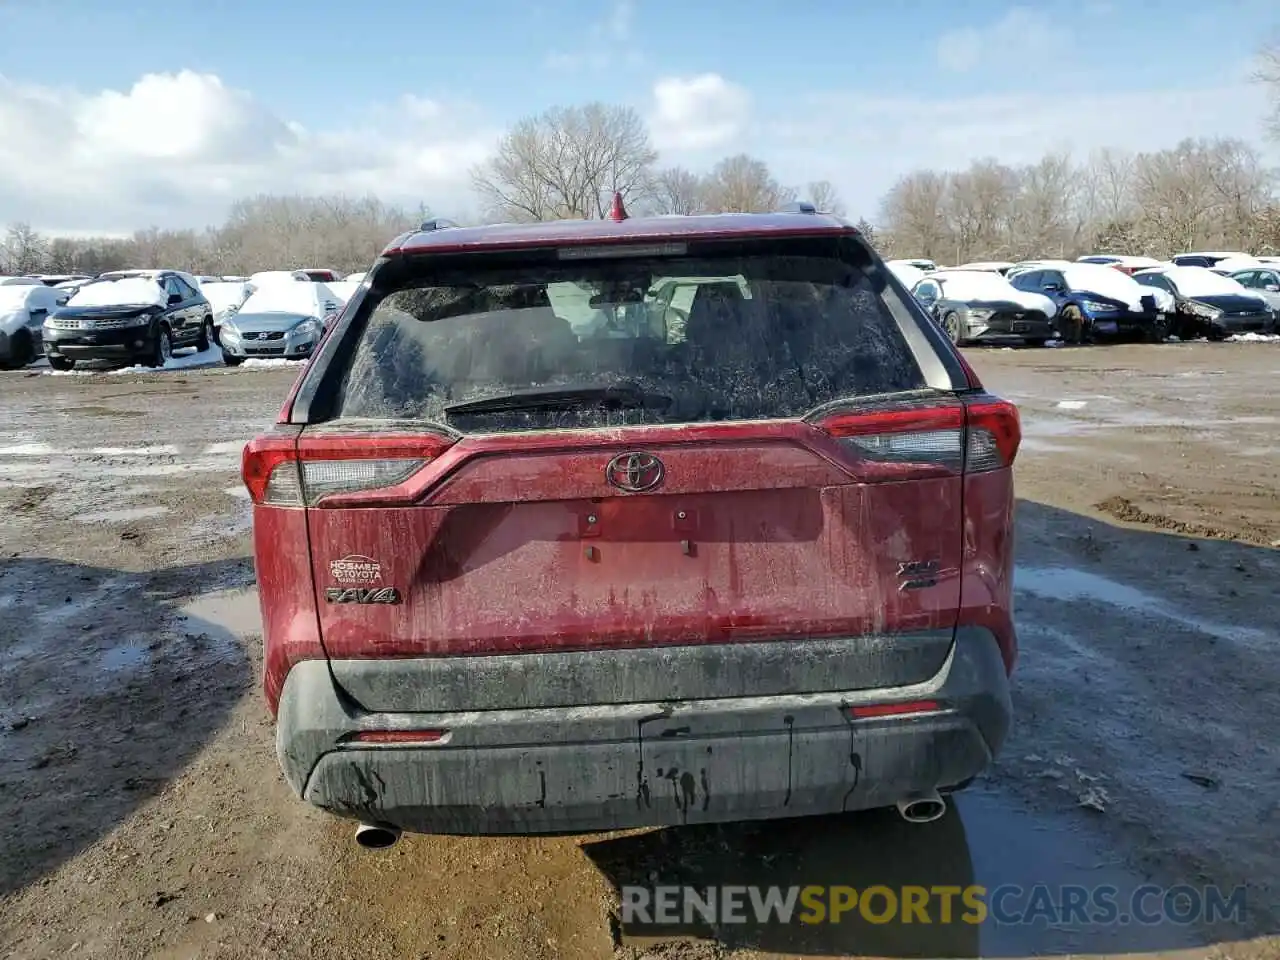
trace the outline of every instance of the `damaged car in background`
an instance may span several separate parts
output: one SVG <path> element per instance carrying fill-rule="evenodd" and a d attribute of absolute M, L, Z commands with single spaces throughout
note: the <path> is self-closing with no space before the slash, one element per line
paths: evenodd
<path fill-rule="evenodd" d="M 355 839 L 367 848 L 392 845 L 403 831 L 473 834 L 573 832 L 826 814 L 892 806 L 913 823 L 942 817 L 946 797 L 988 768 L 1006 737 L 1017 642 L 1012 615 L 1013 464 L 1021 436 L 1016 407 L 988 393 L 956 350 L 848 222 L 813 213 L 628 218 L 618 197 L 610 219 L 413 231 L 392 242 L 315 353 L 273 428 L 243 451 L 243 477 L 254 505 L 254 551 L 263 621 L 265 698 L 276 720 L 279 764 L 298 797 L 359 824 Z"/>
<path fill-rule="evenodd" d="M 152 271 L 125 271 L 108 274 L 75 290 L 65 305 L 51 314 L 43 324 L 43 342 L 48 363 L 56 370 L 70 370 L 80 361 L 105 361 L 163 367 L 177 347 L 194 346 L 199 350 L 209 349 L 213 334 L 213 319 L 211 305 L 199 290 L 195 278 L 179 271 L 156 270 Z"/>
<path fill-rule="evenodd" d="M 1159 289 L 1176 299 L 1178 320 L 1175 335 L 1185 339 L 1204 337 L 1215 340 L 1241 333 L 1270 333 L 1276 331 L 1276 313 L 1261 292 L 1250 291 L 1234 278 L 1220 275 L 1210 268 L 1198 266 L 1171 266 L 1143 270 L 1134 275 L 1135 280 L 1146 287 Z"/>
<path fill-rule="evenodd" d="M 953 343 L 1016 337 L 1033 346 L 1040 346 L 1055 336 L 1054 317 L 1057 311 L 1054 302 L 1046 296 L 1017 288 L 997 271 L 954 269 L 937 271 L 918 281 L 912 290 L 914 296 L 930 313 Z"/>
<path fill-rule="evenodd" d="M 1133 338 L 1162 343 L 1170 334 L 1176 307 L 1173 295 L 1140 284 L 1133 278 L 1110 266 L 1087 263 L 1074 263 L 1065 265 L 1031 269 L 1016 274 L 1010 282 L 1020 290 L 1042 294 L 1053 300 L 1058 310 L 1058 328 L 1064 342 L 1076 344 L 1103 339 Z"/>

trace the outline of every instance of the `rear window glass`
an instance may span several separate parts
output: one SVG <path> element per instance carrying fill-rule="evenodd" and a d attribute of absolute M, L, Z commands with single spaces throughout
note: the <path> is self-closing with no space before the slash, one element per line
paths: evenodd
<path fill-rule="evenodd" d="M 882 297 L 895 295 L 854 265 L 828 256 L 772 256 L 551 261 L 534 266 L 439 274 L 387 295 L 375 304 L 351 356 L 337 413 L 341 417 L 432 420 L 466 433 L 796 417 L 832 400 L 924 389 L 925 377 Z"/>

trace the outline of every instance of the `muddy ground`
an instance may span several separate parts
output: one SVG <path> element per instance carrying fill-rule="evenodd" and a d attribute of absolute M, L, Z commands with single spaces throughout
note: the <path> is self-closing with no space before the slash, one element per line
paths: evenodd
<path fill-rule="evenodd" d="M 349 828 L 294 801 L 275 768 L 271 726 L 256 686 L 260 652 L 246 501 L 237 485 L 238 448 L 274 415 L 295 371 L 192 369 L 137 376 L 0 373 L 0 957 L 144 957 L 537 958 L 1129 954 L 1280 957 L 1280 874 L 1280 603 L 1280 343 L 969 351 L 987 384 L 1022 405 L 1025 438 L 1019 461 L 1017 612 L 1023 653 L 1015 683 L 1016 728 L 997 767 L 936 824 L 911 827 L 884 813 L 753 826 L 666 830 L 586 838 L 495 839 L 411 837 L 384 854 L 356 849 Z M 1115 884 L 1249 885 L 1243 923 L 970 926 L 868 925 L 687 928 L 687 937 L 649 938 L 616 922 L 616 886 L 625 882 L 717 884 Z"/>

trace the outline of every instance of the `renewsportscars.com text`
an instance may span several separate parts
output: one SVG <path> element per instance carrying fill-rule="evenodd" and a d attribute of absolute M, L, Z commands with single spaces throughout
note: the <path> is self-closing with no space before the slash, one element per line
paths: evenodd
<path fill-rule="evenodd" d="M 1006 885 L 990 888 L 979 886 L 871 886 L 863 888 L 815 885 L 786 887 L 732 886 L 708 887 L 662 886 L 623 886 L 620 891 L 622 924 L 676 925 L 697 923 L 816 924 L 859 921 L 876 924 L 1028 924 L 1040 922 L 1054 925 L 1177 924 L 1244 922 L 1246 908 L 1244 887 L 1224 891 L 1216 887 L 1142 885 L 1127 893 L 1114 886 L 1037 885 L 1029 887 Z"/>

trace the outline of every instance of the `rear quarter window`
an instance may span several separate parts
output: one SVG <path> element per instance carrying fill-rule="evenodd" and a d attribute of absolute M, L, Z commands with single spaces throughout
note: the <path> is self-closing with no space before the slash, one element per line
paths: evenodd
<path fill-rule="evenodd" d="M 348 358 L 336 411 L 339 417 L 428 420 L 473 432 L 800 417 L 816 407 L 836 400 L 925 389 L 926 379 L 884 297 L 897 295 L 859 266 L 831 257 L 775 255 L 651 261 L 582 261 L 412 278 L 392 292 L 367 298 L 361 307 L 368 317 Z M 471 414 L 450 413 L 450 405 L 505 396 L 532 396 L 549 390 L 623 386 L 667 399 L 637 407 L 589 401 L 559 409 L 518 409 Z"/>

